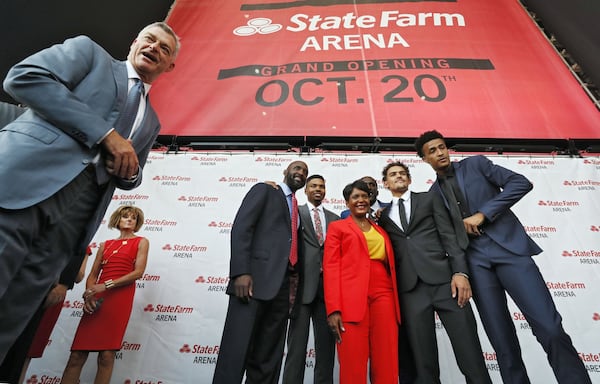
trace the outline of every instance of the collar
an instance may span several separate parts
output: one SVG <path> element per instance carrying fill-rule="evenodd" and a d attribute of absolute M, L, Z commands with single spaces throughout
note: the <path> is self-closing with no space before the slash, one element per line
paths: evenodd
<path fill-rule="evenodd" d="M 404 200 L 404 202 L 410 202 L 411 193 L 408 189 L 405 193 L 398 197 L 393 196 L 392 200 L 392 204 L 398 204 L 398 203 L 400 199 Z"/>
<path fill-rule="evenodd" d="M 126 59 L 125 63 L 127 71 L 128 79 L 141 79 L 140 77 L 133 67 L 133 65 L 127 60 Z M 144 81 L 144 95 L 147 95 L 151 87 L 151 84 L 145 83 Z"/>
<path fill-rule="evenodd" d="M 291 196 L 292 192 L 293 193 L 290 187 L 286 184 L 283 182 L 278 183 L 278 185 L 282 190 L 283 191 L 285 196 Z"/>

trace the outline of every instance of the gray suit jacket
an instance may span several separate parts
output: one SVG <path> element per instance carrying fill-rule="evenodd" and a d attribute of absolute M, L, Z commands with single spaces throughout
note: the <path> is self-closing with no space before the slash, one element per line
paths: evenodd
<path fill-rule="evenodd" d="M 14 121 L 0 130 L 0 147 L 3 153 L 3 160 L 0 165 L 0 207 L 7 209 L 20 209 L 32 206 L 53 195 L 77 176 L 94 158 L 100 150 L 98 143 L 114 125 L 125 103 L 128 82 L 125 62 L 115 60 L 101 47 L 85 36 L 78 36 L 34 54 L 16 65 L 10 70 L 4 82 L 4 89 L 16 100 L 30 108 Z M 160 128 L 158 118 L 148 102 L 143 122 L 131 138 L 142 168 Z M 129 181 L 113 177 L 82 239 L 81 248 L 82 252 L 97 230 L 116 187 L 123 189 L 133 189 L 141 183 L 141 168 L 136 181 Z"/>
<path fill-rule="evenodd" d="M 301 222 L 303 241 L 303 262 L 302 291 L 302 304 L 309 304 L 315 299 L 319 285 L 320 280 L 324 247 L 319 245 L 312 221 L 311 217 L 312 215 L 307 204 L 304 204 L 299 207 L 299 214 Z M 334 221 L 341 218 L 331 211 L 324 209 L 325 217 L 325 226 L 324 231 L 326 232 L 329 224 Z"/>
<path fill-rule="evenodd" d="M 459 272 L 468 273 L 468 268 L 464 251 L 458 245 L 450 217 L 440 197 L 432 192 L 418 193 L 411 192 L 411 214 L 407 231 L 400 229 L 389 217 L 390 207 L 385 208 L 381 215 L 379 222 L 380 226 L 386 230 L 392 242 L 396 259 L 397 282 L 400 292 L 410 291 L 417 284 L 417 277 L 431 286 L 450 282 L 453 273 Z"/>

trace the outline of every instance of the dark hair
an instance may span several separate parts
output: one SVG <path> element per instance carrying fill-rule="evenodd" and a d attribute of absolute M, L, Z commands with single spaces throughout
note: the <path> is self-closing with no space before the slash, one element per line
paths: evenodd
<path fill-rule="evenodd" d="M 421 134 L 416 140 L 414 145 L 416 150 L 419 157 L 423 158 L 424 156 L 423 149 L 423 145 L 432 140 L 437 139 L 441 139 L 445 141 L 445 140 L 442 134 L 435 130 L 431 130 L 433 131 L 428 131 Z"/>
<path fill-rule="evenodd" d="M 370 197 L 371 193 L 367 184 L 363 181 L 360 179 L 358 179 L 344 187 L 343 192 L 344 199 L 348 202 L 350 196 L 353 189 L 357 189 L 367 193 Z"/>
<path fill-rule="evenodd" d="M 386 179 L 387 173 L 389 169 L 395 166 L 402 167 L 406 172 L 408 177 L 410 178 L 410 171 L 408 167 L 403 163 L 399 161 L 395 161 L 390 163 L 385 166 L 382 172 L 384 182 Z"/>
<path fill-rule="evenodd" d="M 324 183 L 325 181 L 325 180 L 323 176 L 318 174 L 312 174 L 314 175 L 310 175 L 306 180 L 306 185 L 313 179 L 319 179 L 323 180 Z"/>

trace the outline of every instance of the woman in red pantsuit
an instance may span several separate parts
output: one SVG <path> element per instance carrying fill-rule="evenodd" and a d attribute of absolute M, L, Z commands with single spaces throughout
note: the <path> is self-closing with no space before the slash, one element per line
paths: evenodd
<path fill-rule="evenodd" d="M 62 384 L 73 384 L 78 383 L 81 371 L 90 351 L 98 351 L 98 366 L 94 384 L 110 383 L 116 351 L 120 350 L 122 342 L 131 312 L 135 290 L 135 281 L 143 275 L 146 266 L 149 244 L 148 239 L 134 235 L 144 223 L 144 215 L 140 208 L 129 206 L 121 206 L 111 215 L 108 226 L 119 229 L 120 235 L 117 239 L 104 242 L 100 246 L 89 276 L 86 281 L 86 290 L 83 296 L 85 302 L 84 313 L 76 332 L 73 342 L 70 356 L 61 381 Z"/>
<path fill-rule="evenodd" d="M 348 218 L 334 222 L 329 225 L 325 245 L 323 265 L 325 300 L 329 324 L 336 337 L 340 370 L 340 384 L 367 384 L 367 367 L 370 358 L 370 384 L 398 384 L 398 327 L 400 320 L 400 312 L 396 286 L 394 259 L 391 243 L 386 233 L 377 225 L 366 217 L 370 210 L 369 189 L 364 181 L 358 180 L 344 187 L 343 194 L 351 214 Z"/>

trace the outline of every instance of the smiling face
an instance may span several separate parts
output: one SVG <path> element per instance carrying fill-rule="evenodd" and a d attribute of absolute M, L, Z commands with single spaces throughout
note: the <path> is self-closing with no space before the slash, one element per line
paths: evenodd
<path fill-rule="evenodd" d="M 370 198 L 369 194 L 365 191 L 358 188 L 353 188 L 350 193 L 346 201 L 346 205 L 350 212 L 351 216 L 358 218 L 363 218 L 369 213 L 371 204 L 370 203 Z"/>
<path fill-rule="evenodd" d="M 370 196 L 370 205 L 374 205 L 377 200 L 378 194 L 378 188 L 377 181 L 373 178 L 369 176 L 364 177 L 360 179 L 365 182 L 367 185 L 369 189 L 371 195 Z"/>
<path fill-rule="evenodd" d="M 319 206 L 324 198 L 326 193 L 325 181 L 322 179 L 317 177 L 309 180 L 306 184 L 305 191 L 308 201 L 315 206 Z"/>
<path fill-rule="evenodd" d="M 301 188 L 305 185 L 308 172 L 308 167 L 304 162 L 300 161 L 293 161 L 284 172 L 284 183 L 288 185 L 293 192 Z"/>
<path fill-rule="evenodd" d="M 131 43 L 128 59 L 144 83 L 152 83 L 160 74 L 173 70 L 176 53 L 176 42 L 175 38 L 158 26 L 149 27 L 141 31 L 137 38 Z"/>

